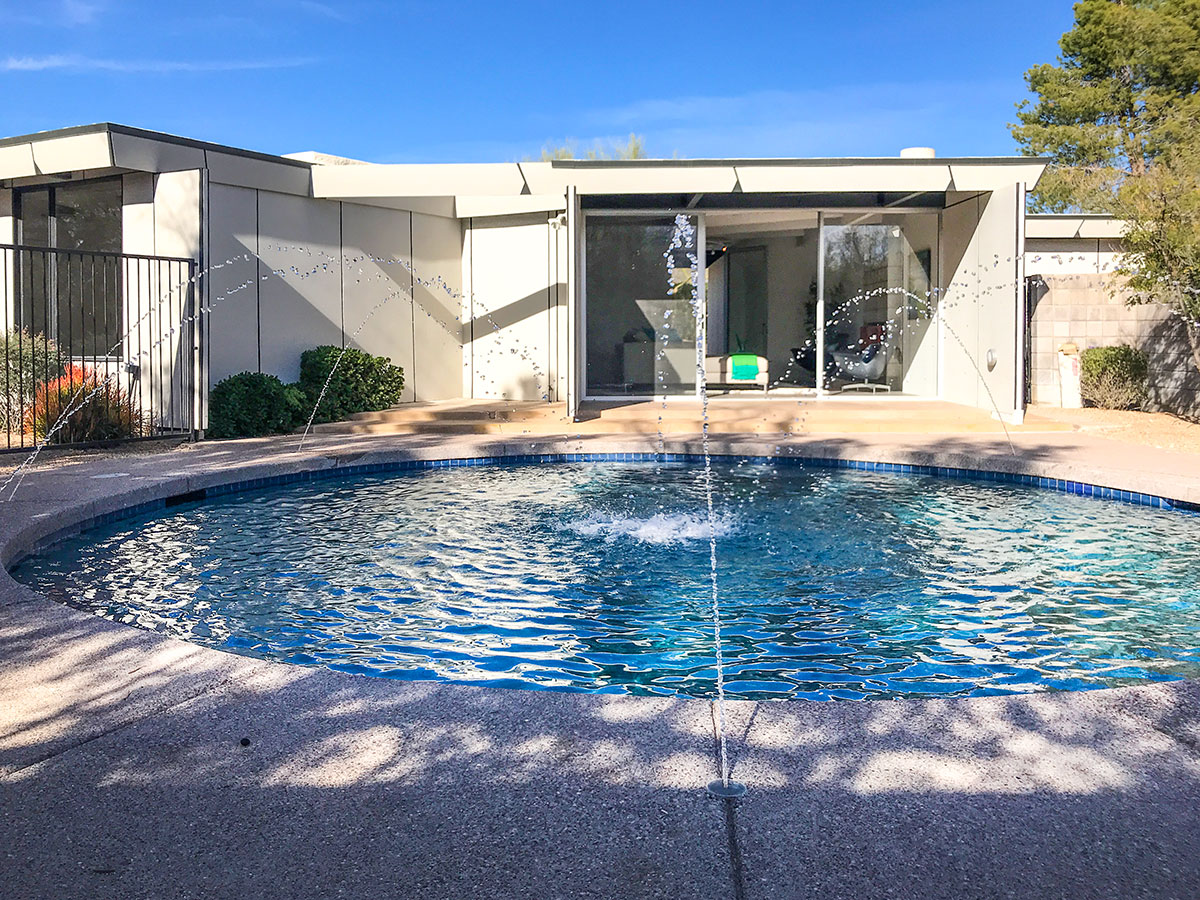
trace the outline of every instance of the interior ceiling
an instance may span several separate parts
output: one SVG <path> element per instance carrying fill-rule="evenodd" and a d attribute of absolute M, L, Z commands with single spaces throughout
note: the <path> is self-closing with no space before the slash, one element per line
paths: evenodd
<path fill-rule="evenodd" d="M 705 211 L 706 230 L 709 237 L 730 239 L 743 234 L 750 234 L 799 232 L 817 227 L 818 214 L 815 210 L 785 210 L 717 211 Z"/>

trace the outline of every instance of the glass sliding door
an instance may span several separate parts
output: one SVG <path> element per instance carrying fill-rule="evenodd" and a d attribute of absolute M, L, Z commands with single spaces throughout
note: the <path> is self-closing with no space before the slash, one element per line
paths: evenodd
<path fill-rule="evenodd" d="M 824 388 L 833 391 L 894 391 L 924 396 L 937 396 L 937 330 L 931 328 L 937 293 L 934 276 L 937 258 L 938 218 L 936 213 L 868 214 L 826 213 L 824 243 L 825 347 Z"/>
<path fill-rule="evenodd" d="M 769 386 L 770 390 L 807 391 L 815 388 L 816 367 L 818 244 L 819 218 L 816 209 L 782 209 L 768 210 L 707 210 L 705 216 L 708 268 L 709 356 L 741 354 L 754 355 L 762 380 L 715 383 L 726 391 Z M 710 366 L 711 372 L 721 371 L 719 365 Z"/>
<path fill-rule="evenodd" d="M 697 328 L 692 304 L 694 293 L 702 288 L 694 276 L 703 277 L 703 262 L 698 260 L 698 218 L 688 216 L 689 229 L 678 229 L 673 215 L 649 216 L 590 214 L 585 218 L 585 251 L 584 282 L 586 329 L 586 395 L 592 397 L 639 395 L 692 394 L 696 389 L 696 354 Z M 668 251 L 674 264 L 668 269 Z"/>

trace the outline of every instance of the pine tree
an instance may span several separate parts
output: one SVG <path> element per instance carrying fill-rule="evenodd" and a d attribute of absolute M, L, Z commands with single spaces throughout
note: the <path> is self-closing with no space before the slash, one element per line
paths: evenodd
<path fill-rule="evenodd" d="M 1026 82 L 1034 98 L 1018 104 L 1018 123 L 1009 126 L 1022 151 L 1054 159 L 1033 197 L 1035 208 L 1047 212 L 1112 212 L 1118 190 L 1127 177 L 1142 175 L 1172 144 L 1194 133 L 1200 121 L 1200 0 L 1083 0 L 1075 4 L 1075 24 L 1060 40 L 1062 54 L 1057 65 L 1039 64 L 1026 72 Z"/>

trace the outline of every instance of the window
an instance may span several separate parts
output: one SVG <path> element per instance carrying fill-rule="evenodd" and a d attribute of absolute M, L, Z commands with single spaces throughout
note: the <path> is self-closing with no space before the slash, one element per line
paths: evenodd
<path fill-rule="evenodd" d="M 123 330 L 121 268 L 118 255 L 122 248 L 122 182 L 120 177 L 32 188 L 15 192 L 18 242 L 22 247 L 14 258 L 17 293 L 15 320 L 18 327 L 49 336 L 71 357 L 108 356 L 118 352 Z"/>

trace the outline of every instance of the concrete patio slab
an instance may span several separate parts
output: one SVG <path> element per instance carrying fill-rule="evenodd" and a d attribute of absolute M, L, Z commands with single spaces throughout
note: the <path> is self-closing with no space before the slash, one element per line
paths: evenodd
<path fill-rule="evenodd" d="M 48 601 L 0 574 L 0 856 L 4 897 L 602 897 L 1042 897 L 1193 898 L 1200 876 L 1200 683 L 1187 682 L 1094 692 L 962 700 L 852 703 L 730 703 L 728 711 L 732 772 L 751 792 L 736 804 L 710 800 L 703 786 L 718 773 L 713 709 L 704 701 L 532 692 L 365 678 L 232 656 L 100 619 Z M 646 436 L 323 436 L 298 449 L 297 437 L 195 445 L 164 453 L 56 463 L 30 472 L 13 502 L 0 503 L 0 559 L 9 564 L 47 537 L 94 515 L 219 484 L 288 473 L 408 459 L 566 452 L 645 452 L 660 446 Z M 1200 465 L 1195 457 L 1059 432 L 1012 434 L 1013 451 L 1003 434 L 827 434 L 773 438 L 720 435 L 712 441 L 714 452 L 877 460 L 1037 474 L 1200 502 Z M 695 436 L 669 435 L 661 445 L 667 452 L 698 452 Z"/>
<path fill-rule="evenodd" d="M 721 806 L 703 793 L 712 755 L 706 704 L 563 695 L 529 697 L 524 693 L 362 678 L 307 671 L 300 677 L 268 671 L 169 709 L 57 756 L 0 784 L 5 852 L 21 862 L 7 896 L 163 897 L 330 896 L 464 897 L 715 897 L 730 892 Z"/>

